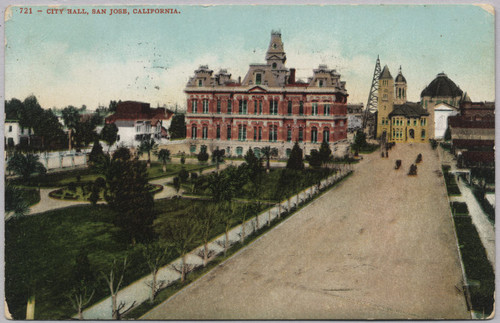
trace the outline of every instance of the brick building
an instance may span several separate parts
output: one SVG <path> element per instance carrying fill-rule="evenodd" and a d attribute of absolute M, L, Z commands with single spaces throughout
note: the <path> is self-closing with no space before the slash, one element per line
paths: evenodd
<path fill-rule="evenodd" d="M 190 141 L 190 149 L 192 153 L 198 152 L 201 145 L 205 145 L 211 150 L 216 148 L 225 149 L 227 155 L 237 156 L 244 155 L 250 147 L 259 155 L 261 148 L 267 146 L 278 149 L 280 157 L 284 157 L 290 152 L 294 142 L 298 141 L 306 154 L 312 149 L 318 149 L 323 139 L 330 143 L 334 152 L 336 144 L 347 141 L 347 93 L 344 82 L 340 80 L 340 74 L 324 65 L 320 65 L 306 82 L 296 80 L 294 68 L 285 68 L 286 56 L 280 32 L 272 31 L 265 64 L 251 64 L 244 79 L 233 80 L 227 70 L 221 70 L 216 74 L 206 66 L 201 66 L 189 80 L 185 89 L 187 97 L 187 112 L 186 117 L 187 137 Z"/>

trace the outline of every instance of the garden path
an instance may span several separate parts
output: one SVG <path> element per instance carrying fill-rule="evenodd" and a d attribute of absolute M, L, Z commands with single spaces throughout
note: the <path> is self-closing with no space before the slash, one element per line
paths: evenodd
<path fill-rule="evenodd" d="M 462 319 L 471 318 L 461 289 L 463 278 L 456 240 L 443 177 L 438 175 L 441 165 L 436 152 L 431 150 L 428 144 L 397 144 L 389 153 L 389 158 L 381 158 L 378 153 L 365 156 L 350 179 L 329 191 L 225 262 L 145 315 L 143 319 L 324 319 Z M 418 153 L 423 153 L 423 162 L 418 165 L 418 176 L 407 176 L 409 165 L 413 163 Z M 403 160 L 402 169 L 395 171 L 394 166 L 396 158 Z"/>
<path fill-rule="evenodd" d="M 482 243 L 485 248 L 488 259 L 492 265 L 493 269 L 495 269 L 495 260 L 496 256 L 495 252 L 495 228 L 494 224 L 490 222 L 487 216 L 482 209 L 471 190 L 471 188 L 461 181 L 458 181 L 458 185 L 462 195 L 453 197 L 452 201 L 464 202 L 466 203 L 473 223 L 477 230 Z"/>

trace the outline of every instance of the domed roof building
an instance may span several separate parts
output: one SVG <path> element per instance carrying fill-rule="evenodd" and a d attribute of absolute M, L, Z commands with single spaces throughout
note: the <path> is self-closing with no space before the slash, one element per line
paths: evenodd
<path fill-rule="evenodd" d="M 462 97 L 463 91 L 450 79 L 447 76 L 444 72 L 438 74 L 436 78 L 421 92 L 421 97 L 441 98 L 450 97 Z"/>

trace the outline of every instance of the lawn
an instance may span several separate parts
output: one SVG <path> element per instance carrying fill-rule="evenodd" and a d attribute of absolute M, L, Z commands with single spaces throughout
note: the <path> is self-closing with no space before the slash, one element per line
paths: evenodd
<path fill-rule="evenodd" d="M 5 223 L 5 292 L 10 311 L 15 319 L 25 319 L 26 301 L 31 291 L 35 291 L 36 299 L 35 319 L 39 320 L 54 319 L 68 319 L 75 313 L 69 300 L 77 256 L 82 250 L 86 251 L 93 272 L 97 280 L 95 294 L 91 303 L 97 302 L 109 293 L 100 273 L 109 270 L 112 259 L 124 257 L 127 253 L 129 264 L 124 279 L 124 286 L 148 274 L 148 269 L 137 245 L 133 246 L 124 240 L 120 230 L 113 225 L 114 212 L 105 205 L 90 206 L 84 205 L 46 212 L 33 217 L 25 217 L 11 220 Z M 155 202 L 157 219 L 168 221 L 175 218 L 182 218 L 191 213 L 193 205 L 204 212 L 214 202 L 183 199 L 166 199 Z M 234 204 L 234 225 L 238 224 L 245 211 L 247 219 L 258 212 L 257 206 L 246 203 Z M 224 232 L 223 225 L 219 223 L 213 226 L 209 235 L 214 237 Z M 165 264 L 178 257 L 178 253 L 174 251 Z M 194 245 L 201 245 L 200 239 Z"/>
<path fill-rule="evenodd" d="M 44 175 L 33 176 L 28 181 L 24 181 L 20 178 L 11 181 L 15 186 L 35 187 L 52 188 L 63 187 L 73 182 L 76 183 L 87 183 L 92 182 L 102 175 L 98 174 L 93 168 L 86 168 L 84 169 L 75 169 L 48 173 Z M 148 178 L 153 179 L 168 176 L 172 176 L 178 173 L 183 167 L 188 171 L 197 171 L 214 166 L 210 165 L 187 164 L 183 165 L 179 164 L 167 164 L 166 172 L 164 173 L 162 168 L 162 164 L 160 163 L 153 162 L 150 169 L 148 169 Z"/>
<path fill-rule="evenodd" d="M 302 171 L 295 172 L 288 179 L 287 185 L 283 185 L 279 183 L 282 172 L 286 170 L 282 168 L 272 168 L 269 173 L 262 171 L 259 176 L 257 189 L 252 181 L 245 178 L 235 178 L 236 174 L 231 175 L 233 180 L 241 183 L 235 193 L 234 197 L 241 199 L 255 199 L 275 202 L 279 197 L 282 201 L 288 195 L 293 195 L 306 188 L 316 184 L 321 180 L 334 173 L 333 169 L 313 169 L 309 168 Z M 182 187 L 189 191 L 186 193 L 201 196 L 210 196 L 211 192 L 209 186 L 209 176 L 202 176 L 193 181 L 192 179 Z M 231 171 L 228 168 L 220 173 Z M 277 195 L 276 192 L 282 192 L 283 194 Z"/>

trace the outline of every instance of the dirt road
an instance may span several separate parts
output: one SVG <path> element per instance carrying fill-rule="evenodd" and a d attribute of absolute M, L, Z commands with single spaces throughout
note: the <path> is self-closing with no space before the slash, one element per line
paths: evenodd
<path fill-rule="evenodd" d="M 458 290 L 462 285 L 462 274 L 443 179 L 436 174 L 440 167 L 436 152 L 431 150 L 428 144 L 400 144 L 389 152 L 389 158 L 381 159 L 379 152 L 365 156 L 352 177 L 324 195 L 238 254 L 216 268 L 199 280 L 145 315 L 144 319 L 406 319 L 470 319 L 463 294 Z M 418 167 L 418 176 L 410 177 L 406 175 L 418 153 L 423 153 L 423 161 Z M 401 170 L 394 170 L 395 159 L 402 159 Z"/>

